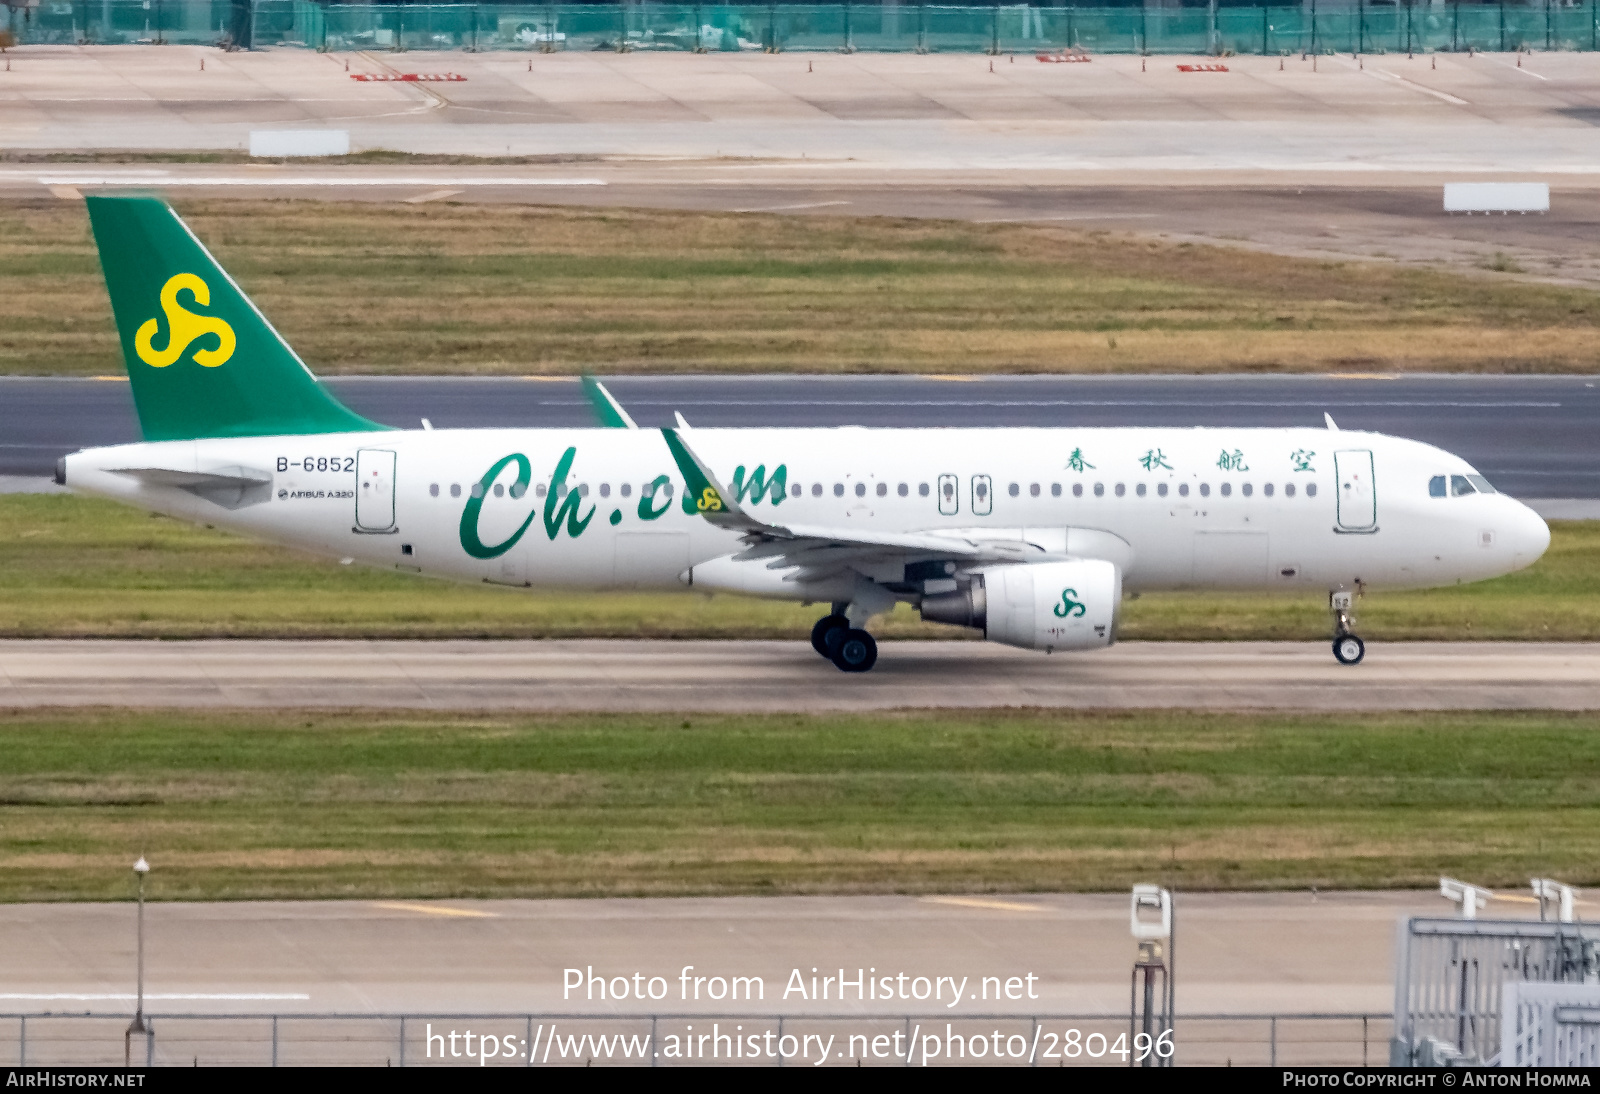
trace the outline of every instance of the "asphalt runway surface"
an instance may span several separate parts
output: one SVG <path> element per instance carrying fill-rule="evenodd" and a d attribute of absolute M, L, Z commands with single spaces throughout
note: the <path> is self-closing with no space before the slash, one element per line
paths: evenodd
<path fill-rule="evenodd" d="M 885 642 L 873 672 L 847 676 L 819 658 L 805 641 L 190 641 L 14 640 L 0 642 L 0 708 L 60 706 L 247 708 L 267 707 L 634 712 L 789 712 L 996 707 L 1369 710 L 1600 709 L 1600 644 L 1438 643 L 1371 644 L 1360 667 L 1340 666 L 1326 642 L 1124 643 L 1107 650 L 1050 656 L 981 642 Z M 708 665 L 730 686 L 707 688 Z"/>
<path fill-rule="evenodd" d="M 1129 936 L 1129 896 L 1117 893 L 972 896 L 819 896 L 562 900 L 156 903 L 147 907 L 147 990 L 157 1013 L 345 1013 L 497 1011 L 596 1014 L 728 1012 L 727 1002 L 678 998 L 680 969 L 691 964 L 699 976 L 761 976 L 766 986 L 759 1013 L 901 1014 L 934 1008 L 898 1001 L 781 998 L 791 969 L 856 969 L 972 977 L 1036 974 L 1035 999 L 988 1001 L 981 1009 L 1014 1013 L 1126 1014 L 1134 944 Z M 1435 893 L 1413 892 L 1178 894 L 1179 1013 L 1390 1011 L 1394 924 L 1400 915 L 1451 915 L 1451 906 Z M 134 910 L 131 904 L 0 904 L 0 1012 L 80 1011 L 129 1014 L 134 983 Z M 657 1003 L 592 999 L 564 991 L 563 970 L 572 966 L 609 977 L 640 972 L 668 980 L 672 997 Z M 1496 903 L 1485 915 L 1528 916 L 1526 903 Z M 14 1033 L 0 1023 L 0 1064 L 15 1047 Z M 157 893 L 164 861 L 152 852 L 151 890 Z M 951 1013 L 980 1008 L 966 1000 Z"/>
<path fill-rule="evenodd" d="M 696 426 L 1321 426 L 1326 412 L 1344 429 L 1377 431 L 1426 441 L 1464 457 L 1509 495 L 1531 499 L 1600 499 L 1600 387 L 1585 377 L 1475 376 L 1354 378 L 1321 376 L 1245 377 L 874 377 L 607 377 L 609 388 L 642 426 L 671 425 L 675 410 Z M 359 413 L 386 424 L 415 428 L 425 416 L 437 427 L 584 427 L 594 422 L 577 381 L 512 378 L 327 378 L 329 389 Z M 84 447 L 140 440 L 127 382 L 122 380 L 0 378 L 0 475 L 42 478 L 52 474 L 57 457 Z"/>

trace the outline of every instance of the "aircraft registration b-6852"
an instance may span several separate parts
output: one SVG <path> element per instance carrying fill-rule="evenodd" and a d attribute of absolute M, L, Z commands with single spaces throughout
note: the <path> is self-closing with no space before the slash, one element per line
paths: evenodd
<path fill-rule="evenodd" d="M 335 400 L 169 207 L 155 198 L 93 197 L 87 200 L 145 442 L 77 451 L 60 461 L 56 479 L 76 490 L 332 556 L 464 581 L 528 588 L 692 587 L 830 605 L 811 636 L 816 651 L 846 673 L 870 670 L 878 655 L 868 621 L 904 601 L 928 620 L 981 630 L 988 640 L 1045 652 L 1094 649 L 1114 643 L 1123 593 L 1143 589 L 1329 590 L 1337 660 L 1360 663 L 1365 643 L 1353 632 L 1353 596 L 1368 587 L 1430 587 L 1489 578 L 1528 566 L 1548 548 L 1549 529 L 1534 511 L 1497 491 L 1464 460 L 1423 442 L 1327 428 L 829 428 L 703 429 L 639 429 L 596 380 L 586 381 L 601 427 L 566 429 L 394 429 L 362 419 Z"/>

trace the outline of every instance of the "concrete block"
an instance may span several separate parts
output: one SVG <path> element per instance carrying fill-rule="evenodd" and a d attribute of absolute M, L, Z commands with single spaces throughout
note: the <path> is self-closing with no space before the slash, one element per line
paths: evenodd
<path fill-rule="evenodd" d="M 1444 210 L 1451 213 L 1460 212 L 1509 213 L 1548 212 L 1550 207 L 1548 183 L 1473 182 L 1469 183 L 1447 183 L 1444 187 Z"/>
<path fill-rule="evenodd" d="M 250 132 L 249 147 L 250 155 L 254 157 L 318 157 L 350 154 L 349 132 L 345 130 L 268 130 Z"/>

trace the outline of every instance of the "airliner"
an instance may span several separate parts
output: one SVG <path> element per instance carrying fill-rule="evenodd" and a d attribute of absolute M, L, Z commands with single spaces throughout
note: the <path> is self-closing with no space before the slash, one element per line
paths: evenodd
<path fill-rule="evenodd" d="M 845 673 L 871 670 L 878 656 L 869 621 L 905 602 L 930 621 L 978 630 L 987 640 L 1046 653 L 1104 648 L 1115 642 L 1123 597 L 1146 589 L 1327 592 L 1336 660 L 1354 666 L 1365 656 L 1353 609 L 1365 590 L 1451 586 L 1526 568 L 1549 546 L 1548 526 L 1455 455 L 1421 442 L 1340 428 L 1327 416 L 1323 428 L 691 428 L 641 429 L 597 379 L 584 380 L 598 419 L 590 429 L 398 429 L 368 421 L 337 402 L 171 208 L 158 198 L 110 196 L 86 199 L 145 441 L 78 451 L 59 461 L 56 480 L 75 490 L 352 562 L 516 589 L 696 588 L 828 606 L 811 635 L 816 652 Z"/>

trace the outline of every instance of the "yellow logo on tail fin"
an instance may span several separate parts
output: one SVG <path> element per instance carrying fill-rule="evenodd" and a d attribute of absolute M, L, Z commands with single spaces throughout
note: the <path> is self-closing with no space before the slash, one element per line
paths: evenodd
<path fill-rule="evenodd" d="M 194 359 L 204 367 L 217 367 L 229 360 L 236 349 L 236 337 L 230 325 L 219 318 L 194 314 L 183 307 L 177 299 L 180 290 L 189 290 L 196 305 L 209 306 L 209 287 L 198 275 L 181 273 L 170 278 L 160 291 L 160 304 L 167 320 L 168 334 L 166 348 L 159 350 L 154 349 L 153 340 L 159 326 L 157 318 L 150 318 L 136 332 L 136 352 L 140 359 L 153 367 L 164 368 L 178 361 L 196 339 L 208 335 L 216 335 L 219 345 L 214 349 L 199 349 L 194 352 Z"/>

